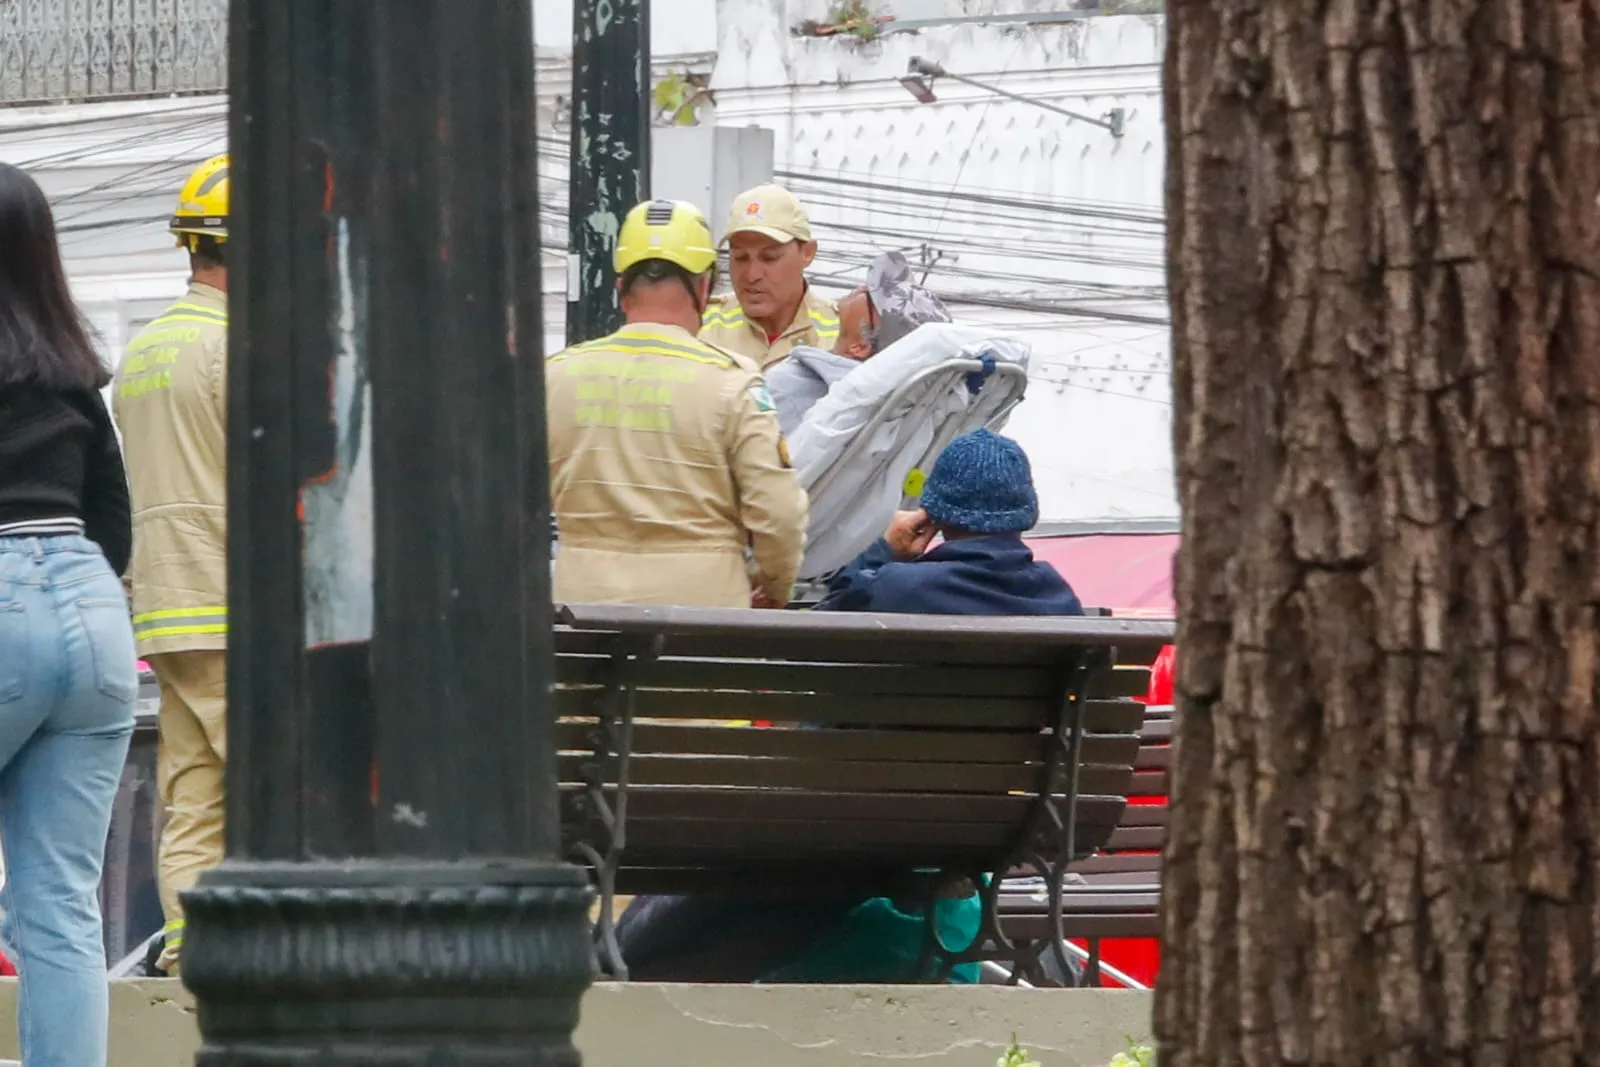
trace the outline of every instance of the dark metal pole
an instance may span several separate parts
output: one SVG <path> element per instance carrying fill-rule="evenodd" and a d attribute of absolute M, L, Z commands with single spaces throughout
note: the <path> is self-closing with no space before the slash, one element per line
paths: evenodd
<path fill-rule="evenodd" d="M 527 0 L 234 0 L 231 9 L 232 179 L 229 416 L 230 582 L 228 860 L 189 895 L 184 978 L 198 998 L 202 1066 L 577 1064 L 571 1036 L 591 973 L 585 878 L 560 859 L 552 740 L 549 553 L 533 117 L 532 26 Z"/>
<path fill-rule="evenodd" d="M 567 341 L 572 345 L 610 333 L 619 323 L 612 258 L 617 230 L 627 211 L 650 195 L 650 67 L 649 0 L 573 0 L 573 62 L 572 66 Z"/>

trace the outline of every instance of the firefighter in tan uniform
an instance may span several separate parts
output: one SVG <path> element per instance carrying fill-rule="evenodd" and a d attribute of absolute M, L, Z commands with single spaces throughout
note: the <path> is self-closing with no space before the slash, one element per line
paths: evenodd
<path fill-rule="evenodd" d="M 804 275 L 817 253 L 807 212 L 792 193 L 776 185 L 760 185 L 735 198 L 723 241 L 729 248 L 729 266 L 734 292 L 715 299 L 705 314 L 700 339 L 754 359 L 763 369 L 781 360 L 798 344 L 832 351 L 840 331 L 838 307 L 811 290 Z"/>
<path fill-rule="evenodd" d="M 147 660 L 160 683 L 158 787 L 167 815 L 158 850 L 159 889 L 167 926 L 158 968 L 175 975 L 185 927 L 179 895 L 223 859 L 226 607 L 226 412 L 227 270 L 224 252 L 228 233 L 229 167 L 227 155 L 203 163 L 184 185 L 170 228 L 189 255 L 193 278 L 186 294 L 133 338 L 113 382 L 113 404 L 123 438 L 133 514 L 134 552 L 130 570 L 134 630 L 140 656 Z"/>
<path fill-rule="evenodd" d="M 555 598 L 565 602 L 738 607 L 786 605 L 802 556 L 808 504 L 790 463 L 769 392 L 753 364 L 695 338 L 709 292 L 717 256 L 708 224 L 699 210 L 683 202 L 653 201 L 634 207 L 621 227 L 614 259 L 626 325 L 609 336 L 562 351 L 546 360 L 551 489 L 558 534 L 554 581 Z"/>

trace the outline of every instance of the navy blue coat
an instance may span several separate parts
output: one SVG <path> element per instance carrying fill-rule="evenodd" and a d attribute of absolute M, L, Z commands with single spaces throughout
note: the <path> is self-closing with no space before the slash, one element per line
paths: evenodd
<path fill-rule="evenodd" d="M 831 580 L 828 593 L 814 610 L 953 615 L 1081 616 L 1084 611 L 1074 591 L 1052 565 L 1034 560 L 1031 549 L 1017 535 L 989 535 L 942 543 L 914 561 L 897 562 L 882 538 Z"/>

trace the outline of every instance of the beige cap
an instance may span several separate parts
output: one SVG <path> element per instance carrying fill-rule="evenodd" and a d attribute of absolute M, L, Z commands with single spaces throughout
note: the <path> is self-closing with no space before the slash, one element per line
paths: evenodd
<path fill-rule="evenodd" d="M 791 192 L 777 185 L 768 184 L 755 187 L 739 195 L 733 202 L 727 227 L 721 243 L 726 244 L 734 234 L 747 232 L 758 233 L 778 242 L 800 241 L 805 242 L 812 240 L 809 216 L 799 201 Z"/>

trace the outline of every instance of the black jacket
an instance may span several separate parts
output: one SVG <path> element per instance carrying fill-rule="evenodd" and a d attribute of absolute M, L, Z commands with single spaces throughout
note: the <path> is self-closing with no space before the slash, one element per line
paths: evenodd
<path fill-rule="evenodd" d="M 814 610 L 989 616 L 1082 616 L 1084 610 L 1073 590 L 1052 565 L 1035 560 L 1028 545 L 1017 535 L 989 535 L 941 543 L 916 560 L 897 562 L 882 538 L 831 581 L 829 593 Z"/>
<path fill-rule="evenodd" d="M 132 537 L 128 488 L 119 444 L 103 399 L 97 391 L 60 392 L 29 384 L 0 386 L 0 526 L 21 521 L 69 517 L 82 518 L 87 536 L 99 545 L 113 569 L 122 576 L 129 562 Z"/>

